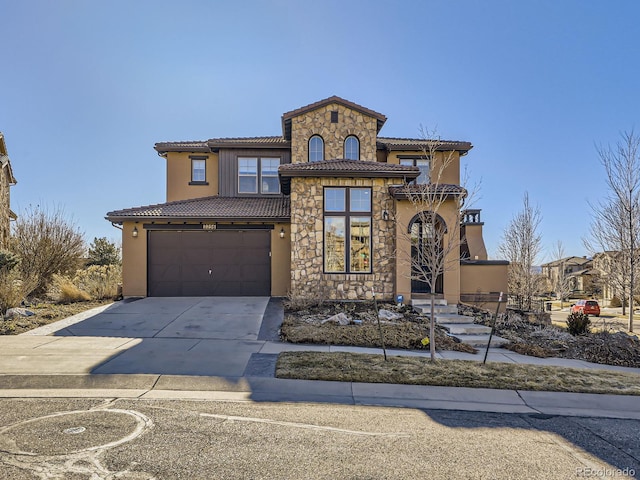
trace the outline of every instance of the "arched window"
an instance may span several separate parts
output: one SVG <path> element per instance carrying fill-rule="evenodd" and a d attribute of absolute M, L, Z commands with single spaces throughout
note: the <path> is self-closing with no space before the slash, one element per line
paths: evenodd
<path fill-rule="evenodd" d="M 359 153 L 359 141 L 357 137 L 350 135 L 345 139 L 344 146 L 344 158 L 352 160 L 359 160 L 360 156 Z"/>
<path fill-rule="evenodd" d="M 309 140 L 309 162 L 315 162 L 324 160 L 324 142 L 322 138 L 318 135 L 313 135 Z"/>

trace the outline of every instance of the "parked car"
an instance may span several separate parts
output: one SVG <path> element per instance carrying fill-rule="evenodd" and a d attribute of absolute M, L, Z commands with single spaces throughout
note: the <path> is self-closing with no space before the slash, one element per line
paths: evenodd
<path fill-rule="evenodd" d="M 571 312 L 582 312 L 587 315 L 594 315 L 599 318 L 600 314 L 600 308 L 598 302 L 595 300 L 580 300 L 575 304 L 571 306 Z"/>

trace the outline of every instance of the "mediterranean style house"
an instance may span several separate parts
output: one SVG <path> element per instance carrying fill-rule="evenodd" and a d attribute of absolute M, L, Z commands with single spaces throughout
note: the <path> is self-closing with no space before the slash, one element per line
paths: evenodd
<path fill-rule="evenodd" d="M 8 154 L 4 136 L 0 131 L 0 248 L 7 248 L 10 234 L 10 221 L 17 218 L 16 214 L 10 209 L 10 187 L 16 184 L 17 182 L 14 176 Z"/>
<path fill-rule="evenodd" d="M 593 260 L 585 256 L 581 257 L 571 256 L 540 265 L 542 276 L 547 280 L 547 291 L 556 293 L 560 290 L 565 298 L 594 295 L 596 291 L 595 273 L 593 269 Z"/>
<path fill-rule="evenodd" d="M 507 261 L 489 261 L 483 239 L 479 210 L 460 210 L 466 191 L 460 184 L 460 158 L 472 149 L 470 142 L 384 137 L 378 135 L 387 119 L 383 114 L 341 98 L 334 96 L 282 114 L 282 135 L 244 138 L 214 138 L 203 141 L 163 142 L 154 145 L 158 155 L 166 160 L 166 203 L 112 211 L 105 218 L 123 230 L 123 296 L 323 296 L 328 299 L 365 300 L 375 295 L 379 299 L 408 301 L 431 291 L 450 303 L 467 302 L 488 304 L 507 288 Z M 443 230 L 457 234 L 440 245 L 447 261 L 437 280 L 426 286 L 416 272 L 416 260 L 433 239 L 431 225 L 423 219 L 436 218 Z M 424 202 L 414 202 L 415 193 L 427 189 L 440 192 L 442 201 L 432 217 L 425 217 L 431 206 Z M 433 172 L 439 172 L 436 185 Z"/>

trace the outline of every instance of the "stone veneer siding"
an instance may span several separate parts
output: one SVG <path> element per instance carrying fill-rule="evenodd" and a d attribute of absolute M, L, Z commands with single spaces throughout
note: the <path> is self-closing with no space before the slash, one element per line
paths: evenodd
<path fill-rule="evenodd" d="M 330 104 L 328 105 L 292 118 L 291 158 L 293 163 L 303 163 L 308 161 L 308 141 L 314 135 L 320 135 L 324 141 L 324 159 L 327 160 L 344 158 L 344 142 L 347 136 L 352 135 L 356 136 L 360 143 L 360 160 L 376 161 L 377 119 L 339 104 Z M 331 123 L 331 111 L 338 111 L 338 123 Z"/>
<path fill-rule="evenodd" d="M 393 299 L 395 288 L 394 280 L 395 264 L 395 226 L 392 220 L 382 221 L 382 212 L 387 209 L 392 219 L 394 203 L 388 192 L 388 184 L 397 183 L 398 179 L 348 178 L 293 178 L 291 185 L 291 291 L 293 295 L 321 297 L 336 300 L 344 299 L 355 300 L 372 299 L 372 287 L 378 299 L 387 300 Z M 323 186 L 372 187 L 372 274 L 348 274 L 324 273 L 323 233 Z"/>

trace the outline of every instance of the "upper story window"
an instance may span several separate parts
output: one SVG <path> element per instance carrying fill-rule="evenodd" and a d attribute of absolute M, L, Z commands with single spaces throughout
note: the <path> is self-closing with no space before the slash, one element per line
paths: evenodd
<path fill-rule="evenodd" d="M 258 193 L 257 187 L 258 185 L 258 171 L 257 167 L 258 163 L 258 159 L 256 158 L 238 157 L 238 193 Z"/>
<path fill-rule="evenodd" d="M 259 193 L 268 194 L 276 194 L 280 193 L 280 187 L 278 175 L 278 168 L 280 161 L 280 157 L 238 157 L 238 193 L 248 193 L 255 194 Z"/>
<path fill-rule="evenodd" d="M 400 159 L 400 164 L 407 166 L 417 166 L 420 171 L 420 175 L 416 178 L 415 183 L 420 184 L 428 184 L 430 181 L 430 163 L 431 163 L 429 158 L 422 157 L 420 158 L 408 158 Z"/>
<path fill-rule="evenodd" d="M 313 135 L 309 140 L 309 162 L 315 162 L 324 160 L 324 142 L 322 138 L 318 135 Z"/>
<path fill-rule="evenodd" d="M 371 273 L 371 255 L 372 251 L 371 240 L 372 224 L 371 219 L 372 205 L 370 188 L 324 187 L 324 270 L 328 273 Z"/>
<path fill-rule="evenodd" d="M 360 147 L 358 138 L 350 134 L 345 140 L 344 145 L 344 158 L 352 160 L 360 160 L 360 154 L 359 149 Z"/>
<path fill-rule="evenodd" d="M 267 194 L 280 193 L 280 185 L 278 175 L 278 167 L 280 164 L 280 158 L 263 158 L 260 159 L 261 165 L 261 192 Z"/>
<path fill-rule="evenodd" d="M 206 157 L 191 157 L 191 180 L 190 184 L 194 185 L 203 184 L 207 184 L 206 179 Z"/>

